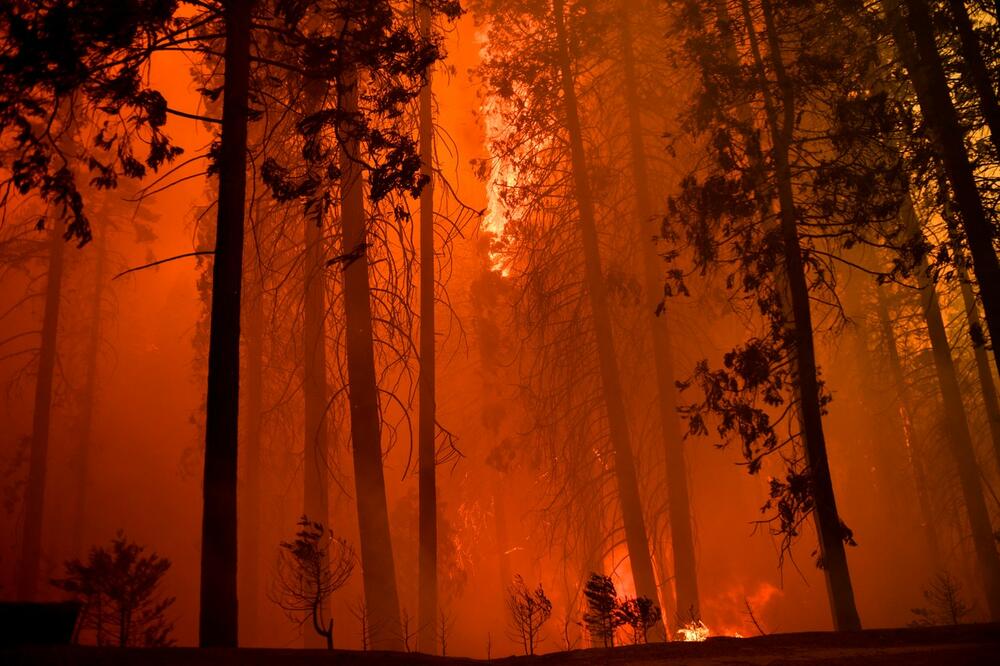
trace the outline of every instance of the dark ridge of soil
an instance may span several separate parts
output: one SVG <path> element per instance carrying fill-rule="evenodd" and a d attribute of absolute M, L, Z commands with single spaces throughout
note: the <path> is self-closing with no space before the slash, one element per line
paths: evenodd
<path fill-rule="evenodd" d="M 417 653 L 334 651 L 294 649 L 200 649 L 196 648 L 128 649 L 81 647 L 25 647 L 0 650 L 0 664 L 8 666 L 120 666 L 139 664 L 146 666 L 309 666 L 331 665 L 342 666 L 469 666 L 493 663 L 503 666 L 642 666 L 658 664 L 703 666 L 811 664 L 830 665 L 850 664 L 931 665 L 959 666 L 1000 664 L 1000 623 L 948 627 L 879 629 L 843 633 L 823 632 L 780 634 L 739 639 L 718 637 L 699 643 L 679 642 L 550 653 L 531 657 L 504 657 L 491 660 L 436 656 Z"/>

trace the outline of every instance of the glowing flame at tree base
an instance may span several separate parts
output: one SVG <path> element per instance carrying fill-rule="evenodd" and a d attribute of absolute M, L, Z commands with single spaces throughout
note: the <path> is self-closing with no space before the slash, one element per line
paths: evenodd
<path fill-rule="evenodd" d="M 687 642 L 701 642 L 710 637 L 711 631 L 703 621 L 699 620 L 693 620 L 680 628 L 676 634 L 676 640 Z M 733 634 L 729 634 L 728 637 L 735 638 L 743 638 L 739 633 L 735 632 Z"/>

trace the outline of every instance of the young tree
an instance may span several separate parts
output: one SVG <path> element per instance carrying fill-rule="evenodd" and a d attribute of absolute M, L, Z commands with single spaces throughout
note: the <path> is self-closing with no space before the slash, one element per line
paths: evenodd
<path fill-rule="evenodd" d="M 160 585 L 171 564 L 170 560 L 160 557 L 154 552 L 147 556 L 143 555 L 145 548 L 129 541 L 120 530 L 109 547 L 92 547 L 86 562 L 76 559 L 66 562 L 66 578 L 51 580 L 53 585 L 74 595 L 83 606 L 77 629 L 77 641 L 82 634 L 99 646 L 112 645 L 123 647 L 162 647 L 172 645 L 173 622 L 168 619 L 168 612 L 176 599 L 172 597 L 162 597 Z"/>
<path fill-rule="evenodd" d="M 522 577 L 519 574 L 515 576 L 513 584 L 507 587 L 507 605 L 512 635 L 516 640 L 520 640 L 525 654 L 533 656 L 536 645 L 542 638 L 540 631 L 552 614 L 552 603 L 547 597 L 541 584 L 533 591 L 527 587 Z"/>
<path fill-rule="evenodd" d="M 618 610 L 621 624 L 629 627 L 631 631 L 633 644 L 644 644 L 648 642 L 647 637 L 649 629 L 658 624 L 661 618 L 661 611 L 654 601 L 643 597 L 637 598 L 627 598 L 619 603 Z"/>
<path fill-rule="evenodd" d="M 614 584 L 611 577 L 596 573 L 592 573 L 585 587 L 584 595 L 586 600 L 587 610 L 584 615 L 584 622 L 594 642 L 599 641 L 605 647 L 614 647 L 615 632 L 624 621 L 624 617 L 621 613 Z"/>
<path fill-rule="evenodd" d="M 960 584 L 947 572 L 938 572 L 923 593 L 923 597 L 929 605 L 925 607 L 914 608 L 910 611 L 917 617 L 910 626 L 938 626 L 962 624 L 974 609 L 964 601 Z"/>
<path fill-rule="evenodd" d="M 274 601 L 287 613 L 301 616 L 299 623 L 310 622 L 314 631 L 325 640 L 327 649 L 333 649 L 333 619 L 326 617 L 328 602 L 332 595 L 346 583 L 354 569 L 356 560 L 353 548 L 342 538 L 336 537 L 319 522 L 312 522 L 304 515 L 298 523 L 299 527 L 295 540 L 281 542 L 276 574 Z"/>

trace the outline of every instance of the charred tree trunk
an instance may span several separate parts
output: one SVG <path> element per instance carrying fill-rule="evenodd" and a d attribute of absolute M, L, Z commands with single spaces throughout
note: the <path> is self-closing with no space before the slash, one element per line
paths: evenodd
<path fill-rule="evenodd" d="M 240 306 L 242 283 L 249 85 L 251 16 L 254 0 L 230 0 L 224 4 L 226 40 L 223 115 L 218 164 L 219 182 L 216 245 L 213 267 L 211 326 L 209 344 L 201 564 L 199 642 L 202 647 L 236 647 L 238 642 L 237 559 L 237 495 L 240 332 Z"/>
<path fill-rule="evenodd" d="M 814 345 L 809 296 L 797 224 L 789 154 L 796 114 L 792 84 L 786 73 L 781 55 L 781 45 L 769 0 L 761 1 L 770 58 L 781 98 L 782 116 L 780 121 L 764 77 L 764 68 L 747 0 L 741 0 L 752 51 L 761 80 L 778 196 L 784 272 L 790 304 L 793 361 L 798 384 L 799 408 L 806 462 L 811 483 L 814 502 L 813 512 L 819 540 L 820 552 L 835 629 L 839 631 L 860 630 L 861 624 L 856 607 L 844 544 L 844 528 L 837 510 L 826 448 Z"/>
<path fill-rule="evenodd" d="M 419 511 L 419 556 L 418 645 L 423 652 L 433 653 L 436 642 L 436 628 L 438 620 L 437 531 L 436 471 L 435 467 L 436 379 L 435 320 L 435 233 L 434 216 L 433 147 L 434 143 L 431 74 L 428 70 L 426 83 L 421 91 L 419 101 L 419 137 L 423 176 L 427 179 L 420 197 L 420 344 L 418 461 Z M 425 4 L 419 7 L 420 31 L 426 37 L 431 37 L 431 12 Z"/>
<path fill-rule="evenodd" d="M 982 299 L 990 341 L 1000 340 L 1000 265 L 994 246 L 994 230 L 987 217 L 982 198 L 977 188 L 973 167 L 964 144 L 965 133 L 951 97 L 946 77 L 935 42 L 928 9 L 925 0 L 881 0 L 903 64 L 913 84 L 924 120 L 942 160 L 966 237 Z M 994 361 L 1000 369 L 1000 356 L 994 356 Z M 907 16 L 903 16 L 901 6 L 907 7 Z M 995 612 L 1000 614 L 1000 601 Z"/>
<path fill-rule="evenodd" d="M 556 30 L 558 67 L 563 96 L 564 109 L 572 156 L 572 165 L 585 267 L 585 281 L 590 301 L 600 364 L 600 374 L 611 439 L 615 458 L 615 472 L 633 578 L 637 595 L 654 599 L 658 597 L 630 439 L 629 429 L 615 349 L 606 289 L 602 268 L 594 208 L 575 85 L 564 13 L 564 0 L 554 0 L 552 5 Z"/>
<path fill-rule="evenodd" d="M 256 252 L 253 257 L 254 265 L 247 268 L 248 281 L 246 295 L 243 300 L 246 353 L 244 376 L 245 399 L 244 403 L 242 449 L 244 475 L 240 495 L 240 572 L 242 609 L 240 615 L 241 632 L 246 636 L 257 636 L 259 631 L 260 595 L 261 505 L 261 460 L 262 438 L 264 337 L 263 306 L 263 278 L 260 272 L 260 260 Z"/>
<path fill-rule="evenodd" d="M 933 510 L 930 500 L 927 477 L 919 452 L 914 452 L 912 445 L 912 424 L 911 417 L 913 413 L 907 385 L 904 376 L 894 332 L 884 294 L 880 287 L 877 291 L 877 305 L 880 329 L 886 351 L 892 381 L 897 388 L 903 425 L 905 431 L 904 435 L 907 439 L 907 458 L 918 500 L 926 543 L 934 569 L 940 569 L 943 564 Z"/>
<path fill-rule="evenodd" d="M 29 601 L 35 598 L 40 571 L 41 545 L 51 419 L 53 383 L 57 352 L 56 348 L 61 296 L 65 246 L 61 221 L 54 221 L 49 232 L 49 251 L 47 280 L 33 411 L 31 446 L 24 509 L 20 557 L 16 592 L 18 600 Z"/>
<path fill-rule="evenodd" d="M 94 280 L 94 289 L 90 305 L 90 326 L 85 355 L 86 368 L 82 394 L 80 419 L 77 431 L 77 452 L 75 458 L 75 484 L 73 506 L 74 518 L 72 524 L 72 553 L 82 554 L 84 546 L 84 530 L 87 520 L 86 502 L 93 431 L 93 422 L 96 405 L 97 382 L 102 326 L 102 309 L 107 277 L 107 239 L 104 233 L 95 237 L 96 253 Z M 107 213 L 106 206 L 102 213 Z"/>
<path fill-rule="evenodd" d="M 376 649 L 401 649 L 403 644 L 382 460 L 381 437 L 381 418 L 374 355 L 374 344 L 367 251 L 367 225 L 364 207 L 364 184 L 360 164 L 360 142 L 349 126 L 342 142 L 341 208 L 343 221 L 343 253 L 352 259 L 344 266 L 345 332 L 353 457 L 361 548 L 363 579 L 372 645 Z M 350 117 L 358 113 L 357 74 L 353 73 L 338 83 L 340 109 Z"/>
<path fill-rule="evenodd" d="M 983 56 L 980 42 L 976 34 L 964 0 L 947 0 L 954 22 L 954 28 L 959 37 L 962 57 L 966 64 L 979 104 L 979 108 L 992 139 L 996 157 L 1000 160 L 1000 103 Z"/>
<path fill-rule="evenodd" d="M 665 457 L 669 520 L 673 554 L 675 595 L 664 594 L 663 606 L 667 608 L 667 596 L 675 597 L 677 610 L 700 617 L 695 553 L 682 428 L 677 410 L 677 400 L 670 334 L 666 318 L 656 316 L 663 279 L 661 265 L 652 242 L 654 231 L 650 226 L 653 210 L 641 116 L 638 83 L 629 14 L 623 10 L 620 14 L 626 103 L 628 116 L 632 166 L 635 183 L 637 235 L 643 257 L 644 281 L 647 315 L 651 332 L 658 393 L 658 403 Z"/>

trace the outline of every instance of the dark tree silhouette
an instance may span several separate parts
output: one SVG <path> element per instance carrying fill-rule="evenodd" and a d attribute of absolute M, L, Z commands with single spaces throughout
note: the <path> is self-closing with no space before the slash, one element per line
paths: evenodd
<path fill-rule="evenodd" d="M 631 631 L 633 644 L 644 644 L 648 642 L 647 637 L 648 631 L 659 623 L 661 618 L 661 611 L 654 601 L 643 597 L 637 598 L 626 598 L 619 603 L 617 611 L 622 625 L 629 627 Z"/>
<path fill-rule="evenodd" d="M 624 617 L 620 610 L 615 587 L 611 577 L 593 572 L 586 584 L 584 592 L 587 608 L 583 619 L 593 641 L 607 647 L 613 646 L 617 629 L 624 623 Z"/>
<path fill-rule="evenodd" d="M 353 571 L 356 560 L 354 550 L 344 539 L 334 536 L 322 523 L 310 521 L 306 515 L 298 522 L 299 528 L 294 541 L 281 541 L 277 567 L 273 600 L 287 613 L 297 619 L 300 624 L 309 622 L 316 634 L 324 639 L 327 649 L 333 649 L 333 619 L 326 616 L 330 596 L 346 583 Z"/>
<path fill-rule="evenodd" d="M 109 546 L 92 548 L 85 562 L 77 559 L 66 562 L 66 577 L 52 580 L 53 585 L 74 595 L 83 606 L 77 628 L 77 640 L 93 641 L 97 646 L 114 645 L 122 647 L 160 647 L 172 645 L 173 622 L 168 619 L 168 612 L 176 599 L 162 596 L 160 589 L 163 577 L 171 567 L 171 561 L 155 554 L 143 555 L 145 548 L 128 540 L 120 530 Z"/>
<path fill-rule="evenodd" d="M 530 590 L 519 574 L 514 577 L 514 582 L 507 589 L 507 596 L 506 600 L 512 638 L 519 640 L 526 655 L 533 655 L 537 644 L 542 638 L 540 631 L 552 614 L 552 604 L 546 595 L 541 584 L 534 590 Z"/>

